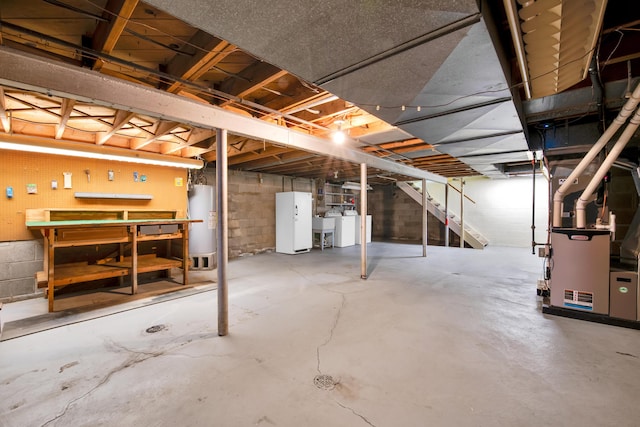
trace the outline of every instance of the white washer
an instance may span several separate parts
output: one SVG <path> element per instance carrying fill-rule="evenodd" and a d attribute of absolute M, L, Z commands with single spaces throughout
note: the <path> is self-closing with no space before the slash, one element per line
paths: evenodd
<path fill-rule="evenodd" d="M 335 217 L 335 224 L 334 247 L 344 247 L 351 246 L 355 245 L 355 231 L 356 221 L 355 223 L 356 216 L 335 216 L 335 214 L 327 215 L 328 216 Z"/>

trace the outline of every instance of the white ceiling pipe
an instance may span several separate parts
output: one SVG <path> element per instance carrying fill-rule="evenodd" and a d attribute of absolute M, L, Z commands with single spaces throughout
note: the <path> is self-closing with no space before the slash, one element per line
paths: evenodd
<path fill-rule="evenodd" d="M 585 208 L 590 198 L 598 186 L 605 175 L 609 170 L 640 125 L 640 108 L 634 115 L 620 137 L 591 180 L 577 201 L 576 206 L 576 228 L 586 228 L 586 213 Z"/>
<path fill-rule="evenodd" d="M 572 186 L 574 181 L 578 178 L 617 131 L 626 121 L 636 108 L 640 100 L 640 84 L 638 84 L 631 96 L 623 106 L 618 115 L 607 129 L 589 151 L 554 194 L 553 201 L 553 227 L 562 227 L 562 222 L 563 200 L 569 188 Z"/>
<path fill-rule="evenodd" d="M 517 59 L 518 66 L 521 72 L 526 99 L 531 99 L 531 92 L 524 48 L 521 30 L 520 31 L 519 20 L 516 10 L 515 0 L 504 0 L 504 4 L 513 41 Z"/>

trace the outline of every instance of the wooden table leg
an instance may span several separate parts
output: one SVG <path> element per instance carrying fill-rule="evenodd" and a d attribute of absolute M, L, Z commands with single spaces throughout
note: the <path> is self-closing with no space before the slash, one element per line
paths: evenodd
<path fill-rule="evenodd" d="M 188 283 L 188 277 L 189 263 L 190 265 L 189 258 L 188 241 L 189 233 L 188 231 L 189 227 L 189 223 L 182 223 L 182 235 L 183 255 L 182 253 L 183 261 L 183 284 L 185 287 Z"/>
<path fill-rule="evenodd" d="M 137 225 L 129 226 L 130 239 L 132 244 L 131 251 L 131 273 L 130 271 L 132 287 L 131 290 L 131 294 L 133 295 L 137 293 L 138 283 L 138 278 L 137 273 L 138 267 L 137 248 Z"/>
<path fill-rule="evenodd" d="M 47 238 L 45 239 L 47 243 L 47 248 L 48 282 L 47 293 L 48 291 L 48 311 L 53 313 L 54 309 L 54 283 L 55 279 L 54 272 L 54 242 L 55 238 L 54 234 L 54 230 L 50 229 L 47 232 Z"/>

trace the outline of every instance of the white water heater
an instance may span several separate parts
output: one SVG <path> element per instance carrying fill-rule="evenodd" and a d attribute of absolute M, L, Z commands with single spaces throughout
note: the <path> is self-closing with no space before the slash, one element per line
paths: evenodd
<path fill-rule="evenodd" d="M 189 244 L 189 256 L 191 260 L 191 268 L 195 270 L 208 270 L 213 269 L 215 265 L 216 243 L 216 221 L 215 208 L 214 187 L 210 185 L 195 184 L 189 192 L 189 218 L 202 220 L 202 222 L 194 223 L 190 223 Z"/>

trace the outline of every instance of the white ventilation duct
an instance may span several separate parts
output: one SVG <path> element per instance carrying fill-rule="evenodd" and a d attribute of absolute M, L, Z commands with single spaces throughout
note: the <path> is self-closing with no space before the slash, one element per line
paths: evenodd
<path fill-rule="evenodd" d="M 586 77 L 601 27 L 607 0 L 517 0 L 521 7 L 518 14 L 522 22 L 521 27 L 528 70 L 528 76 L 533 98 L 539 98 L 560 92 L 578 83 Z"/>
<path fill-rule="evenodd" d="M 617 116 L 612 123 L 571 173 L 565 181 L 558 189 L 555 193 L 553 199 L 553 227 L 562 227 L 562 222 L 563 200 L 568 190 L 587 167 L 618 130 L 626 121 L 636 108 L 640 100 L 640 83 L 638 85 Z"/>

